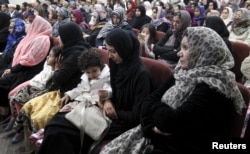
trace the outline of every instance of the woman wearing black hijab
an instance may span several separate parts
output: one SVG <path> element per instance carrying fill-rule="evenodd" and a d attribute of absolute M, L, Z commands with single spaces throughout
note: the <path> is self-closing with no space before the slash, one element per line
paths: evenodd
<path fill-rule="evenodd" d="M 146 10 L 144 6 L 140 5 L 141 6 L 137 6 L 136 9 L 134 17 L 133 17 L 129 23 L 131 26 L 132 27 L 137 29 L 141 29 L 142 26 L 146 24 L 151 22 L 152 19 L 148 16 L 146 14 Z"/>
<path fill-rule="evenodd" d="M 62 55 L 63 59 L 62 64 L 60 70 L 56 71 L 50 81 L 48 81 L 48 85 L 50 88 L 52 90 L 60 88 L 60 91 L 62 95 L 65 91 L 67 91 L 73 89 L 80 81 L 80 77 L 82 73 L 78 67 L 77 59 L 79 55 L 83 52 L 83 50 L 90 47 L 84 39 L 83 39 L 81 30 L 80 30 L 78 25 L 74 23 L 70 22 L 63 24 L 59 26 L 59 34 L 60 38 L 59 42 L 63 47 Z"/>
<path fill-rule="evenodd" d="M 112 97 L 110 100 L 106 100 L 100 107 L 103 109 L 105 114 L 112 119 L 111 125 L 103 140 L 111 140 L 126 131 L 136 126 L 140 123 L 140 113 L 143 99 L 151 92 L 151 78 L 148 70 L 139 57 L 139 48 L 140 44 L 136 36 L 130 31 L 119 29 L 114 29 L 106 36 L 106 40 L 109 57 L 110 70 L 112 93 Z M 65 119 L 65 112 L 58 112 L 45 128 L 45 136 L 39 152 L 41 154 L 50 154 L 59 153 L 61 154 L 78 153 L 82 150 L 82 153 L 87 153 L 90 146 L 94 141 L 90 137 L 85 134 L 82 148 L 81 150 L 80 131 L 75 126 Z"/>
<path fill-rule="evenodd" d="M 7 43 L 8 33 L 9 35 L 9 29 L 10 19 L 11 19 L 9 15 L 5 14 L 7 13 L 0 12 L 0 51 L 1 53 L 4 49 Z"/>
<path fill-rule="evenodd" d="M 225 24 L 221 18 L 217 16 L 210 16 L 206 18 L 204 26 L 205 26 L 212 29 L 218 33 L 223 39 L 230 51 L 232 54 L 232 50 L 231 43 L 228 39 L 229 37 L 229 32 Z"/>

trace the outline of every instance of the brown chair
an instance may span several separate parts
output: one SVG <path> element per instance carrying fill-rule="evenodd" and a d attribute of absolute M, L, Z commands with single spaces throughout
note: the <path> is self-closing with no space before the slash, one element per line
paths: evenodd
<path fill-rule="evenodd" d="M 243 79 L 243 75 L 240 69 L 241 68 L 241 64 L 244 59 L 248 56 L 249 56 L 250 48 L 250 46 L 242 42 L 232 42 L 234 41 L 231 42 L 232 46 L 232 53 L 235 61 L 235 65 L 231 70 L 235 73 L 236 79 L 237 82 L 241 82 L 242 84 Z"/>
<path fill-rule="evenodd" d="M 156 31 L 156 36 L 155 37 L 156 41 L 158 41 L 164 37 L 165 33 L 161 31 Z"/>
<path fill-rule="evenodd" d="M 244 108 L 242 112 L 242 115 L 236 114 L 238 113 L 233 113 L 232 115 L 232 119 L 231 128 L 230 137 L 239 138 L 240 138 L 244 123 L 245 118 L 247 113 L 247 108 Z M 243 85 L 241 83 L 237 83 L 237 85 L 242 95 L 246 105 L 247 106 L 249 105 L 250 97 L 250 93 L 248 89 Z"/>
<path fill-rule="evenodd" d="M 172 74 L 172 70 L 170 66 L 169 65 L 156 60 L 144 57 L 141 57 L 144 63 L 148 68 L 152 77 L 153 83 L 153 85 L 154 89 L 155 89 L 165 82 L 168 77 Z M 108 64 L 108 51 L 104 49 L 94 48 L 93 49 L 99 53 L 106 64 Z"/>

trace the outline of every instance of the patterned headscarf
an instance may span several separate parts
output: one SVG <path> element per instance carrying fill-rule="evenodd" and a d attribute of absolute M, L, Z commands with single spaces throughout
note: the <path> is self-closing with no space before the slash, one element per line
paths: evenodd
<path fill-rule="evenodd" d="M 165 92 L 161 100 L 173 108 L 178 108 L 191 95 L 197 84 L 202 83 L 209 85 L 209 87 L 215 89 L 220 93 L 224 94 L 228 98 L 234 101 L 234 105 L 236 112 L 240 114 L 245 105 L 244 101 L 240 92 L 236 84 L 235 75 L 229 69 L 234 66 L 234 62 L 233 58 L 226 45 L 220 36 L 216 32 L 209 28 L 205 27 L 188 27 L 186 33 L 187 31 L 187 37 L 189 49 L 188 57 L 187 58 L 189 63 L 188 66 L 189 69 L 185 70 L 182 69 L 180 63 L 176 66 L 174 73 L 175 85 Z"/>
<path fill-rule="evenodd" d="M 113 15 L 117 15 L 120 19 L 120 23 L 118 25 L 114 25 L 112 21 L 112 19 L 108 22 L 106 23 L 105 27 L 102 28 L 97 37 L 98 38 L 105 38 L 106 36 L 112 29 L 117 28 L 121 28 L 126 25 L 128 25 L 128 24 L 125 20 L 125 16 L 124 12 L 125 10 L 123 8 L 119 7 L 113 11 L 111 15 L 111 19 Z"/>
<path fill-rule="evenodd" d="M 14 28 L 13 26 L 13 31 L 12 33 L 8 35 L 8 41 L 6 46 L 3 52 L 5 55 L 9 50 L 9 49 L 13 47 L 13 45 L 14 45 L 18 42 L 26 35 L 25 28 L 25 23 L 22 19 L 16 18 L 15 21 Z"/>
<path fill-rule="evenodd" d="M 244 8 L 241 8 L 236 11 L 241 11 L 242 13 L 242 17 L 239 19 L 234 19 L 234 21 L 232 27 L 232 31 L 237 35 L 241 35 L 247 31 L 248 31 L 250 24 L 250 11 L 248 9 Z"/>

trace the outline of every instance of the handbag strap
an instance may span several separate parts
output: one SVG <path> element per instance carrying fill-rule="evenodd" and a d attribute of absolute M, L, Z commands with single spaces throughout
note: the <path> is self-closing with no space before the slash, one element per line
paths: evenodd
<path fill-rule="evenodd" d="M 82 149 L 84 138 L 84 134 L 85 130 L 84 130 L 85 116 L 84 117 L 86 107 L 86 103 L 80 102 L 83 103 L 80 115 L 80 122 L 84 123 L 82 124 L 84 125 L 80 125 L 80 136 L 81 144 L 80 148 L 81 146 L 80 153 L 80 154 L 83 152 L 81 151 Z"/>

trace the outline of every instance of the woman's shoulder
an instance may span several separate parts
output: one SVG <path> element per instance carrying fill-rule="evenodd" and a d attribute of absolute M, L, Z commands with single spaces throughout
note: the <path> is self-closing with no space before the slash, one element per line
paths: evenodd
<path fill-rule="evenodd" d="M 200 83 L 198 84 L 197 84 L 195 88 L 193 93 L 197 94 L 201 94 L 203 96 L 213 100 L 230 100 L 225 95 L 219 92 L 214 88 L 211 88 L 208 84 L 204 83 Z"/>

